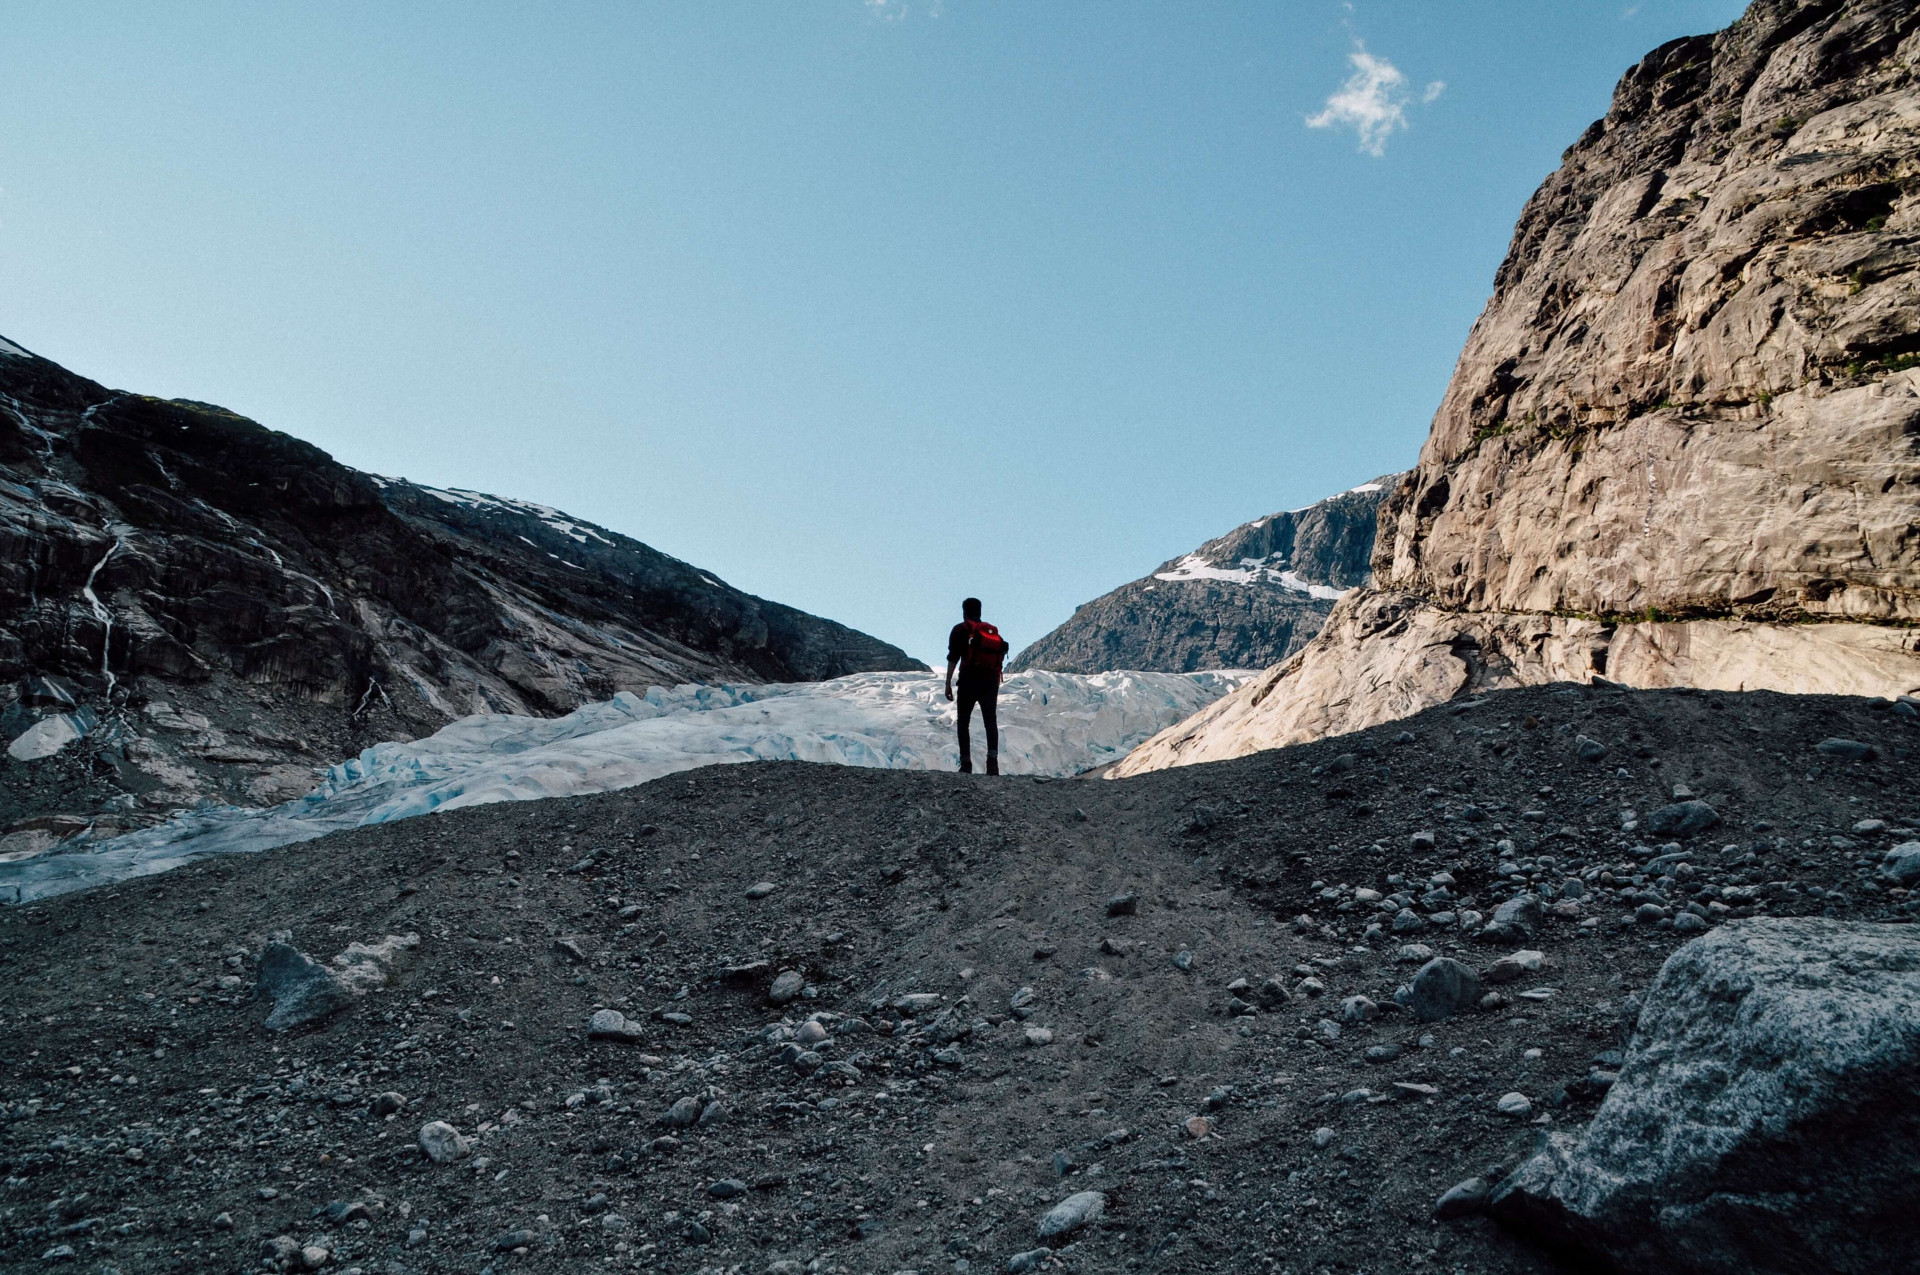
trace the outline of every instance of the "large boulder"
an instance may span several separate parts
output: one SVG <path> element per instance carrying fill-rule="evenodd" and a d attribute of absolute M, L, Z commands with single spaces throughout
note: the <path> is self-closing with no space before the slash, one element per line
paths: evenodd
<path fill-rule="evenodd" d="M 274 1008 L 265 1021 L 268 1030 L 283 1031 L 319 1022 L 346 1008 L 354 1000 L 354 992 L 338 974 L 285 942 L 272 942 L 266 947 L 261 958 L 259 987 L 274 1000 Z"/>
<path fill-rule="evenodd" d="M 1920 1178 L 1913 1153 L 1920 1140 L 1920 937 L 1906 926 L 1807 919 L 1759 919 L 1729 924 L 1682 947 L 1667 961 L 1647 995 L 1619 1077 L 1586 1131 L 1547 1137 L 1538 1152 L 1501 1182 L 1488 1203 L 1495 1217 L 1592 1262 L 1627 1272 L 1836 1272 L 1845 1275 L 1920 1269 Z"/>

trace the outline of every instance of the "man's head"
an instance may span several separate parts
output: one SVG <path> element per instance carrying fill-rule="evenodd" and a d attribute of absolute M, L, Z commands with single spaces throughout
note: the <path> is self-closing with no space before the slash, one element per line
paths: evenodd
<path fill-rule="evenodd" d="M 963 600 L 963 619 L 970 621 L 979 621 L 982 613 L 982 604 L 978 598 L 969 597 Z"/>

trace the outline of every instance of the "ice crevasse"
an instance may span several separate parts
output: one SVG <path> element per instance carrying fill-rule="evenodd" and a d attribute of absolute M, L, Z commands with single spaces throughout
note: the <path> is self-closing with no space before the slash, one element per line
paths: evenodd
<path fill-rule="evenodd" d="M 258 851 L 322 836 L 335 831 L 485 803 L 588 794 L 626 787 L 699 766 L 762 760 L 788 760 L 894 769 L 953 770 L 959 762 L 953 711 L 937 674 L 888 672 L 855 675 L 818 683 L 689 685 L 619 695 L 556 719 L 488 714 L 462 718 L 421 741 L 380 743 L 328 769 L 316 789 L 303 798 L 267 809 L 222 808 L 185 815 L 156 827 L 99 842 L 77 841 L 44 856 L 0 865 L 0 901 L 21 902 L 167 869 L 210 854 Z M 1087 676 L 1035 671 L 1008 676 L 1000 695 L 1001 763 L 1005 775 L 1069 776 L 1117 760 L 1139 743 L 1239 686 L 1251 673 L 1232 670 L 1189 674 L 1114 672 Z M 975 719 L 975 761 L 985 752 Z"/>

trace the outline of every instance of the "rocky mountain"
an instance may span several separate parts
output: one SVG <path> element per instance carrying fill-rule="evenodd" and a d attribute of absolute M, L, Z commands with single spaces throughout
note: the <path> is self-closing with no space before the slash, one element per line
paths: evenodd
<path fill-rule="evenodd" d="M 96 823 L 101 834 L 198 801 L 258 804 L 296 795 L 312 785 L 312 768 L 382 739 L 411 738 L 475 711 L 555 715 L 624 691 L 691 682 L 816 680 L 861 671 L 923 667 L 896 648 L 838 624 L 749 595 L 641 543 L 543 506 L 374 477 L 340 464 L 315 447 L 211 405 L 114 392 L 0 339 L 0 723 L 10 744 L 0 779 L 0 813 L 10 833 L 44 841 Z"/>
<path fill-rule="evenodd" d="M 1473 690 L 1557 680 L 1888 695 L 1920 689 L 1920 77 L 1920 8 L 1903 0 L 1760 0 L 1724 32 L 1664 44 L 1623 77 L 1607 114 L 1583 133 L 1524 209 L 1487 307 L 1470 334 L 1415 470 L 1384 503 L 1372 586 L 1342 600 L 1314 645 L 1130 757 L 1133 769 L 1215 758 L 1381 722 Z"/>
<path fill-rule="evenodd" d="M 1126 669 L 1170 672 L 1263 667 L 1292 655 L 1318 633 L 1335 601 L 1368 579 L 1379 503 L 1402 476 L 1395 473 L 1300 509 L 1281 512 L 1249 522 L 1136 580 L 1079 607 L 1068 621 L 1026 648 L 1012 661 L 1012 668 L 1087 673 Z"/>

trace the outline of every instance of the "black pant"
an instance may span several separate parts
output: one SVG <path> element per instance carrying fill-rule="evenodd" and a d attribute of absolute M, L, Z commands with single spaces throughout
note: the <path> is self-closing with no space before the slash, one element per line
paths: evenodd
<path fill-rule="evenodd" d="M 957 690 L 957 727 L 961 772 L 972 772 L 970 724 L 974 706 L 978 703 L 987 740 L 987 768 L 989 774 L 998 774 L 997 686 L 976 687 L 962 681 Z"/>

